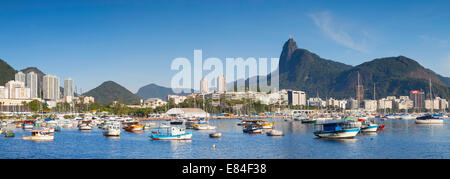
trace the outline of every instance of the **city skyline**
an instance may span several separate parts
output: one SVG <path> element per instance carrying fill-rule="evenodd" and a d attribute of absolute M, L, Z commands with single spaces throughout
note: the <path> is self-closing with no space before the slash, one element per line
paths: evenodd
<path fill-rule="evenodd" d="M 29 67 L 36 67 L 49 74 L 55 74 L 63 80 L 70 76 L 78 82 L 78 88 L 86 92 L 109 80 L 118 82 L 134 93 L 142 86 L 153 83 L 170 88 L 170 77 L 177 72 L 170 70 L 170 61 L 178 57 L 184 57 L 193 60 L 193 49 L 203 49 L 204 58 L 215 57 L 279 57 L 282 45 L 290 35 L 297 41 L 300 48 L 308 49 L 326 58 L 352 65 L 356 65 L 376 58 L 403 55 L 414 59 L 424 66 L 442 75 L 449 77 L 450 60 L 448 31 L 450 26 L 447 22 L 450 16 L 444 8 L 449 6 L 449 2 L 435 1 L 422 2 L 418 1 L 373 2 L 369 1 L 320 2 L 300 1 L 269 1 L 263 4 L 256 1 L 246 1 L 237 4 L 225 1 L 208 2 L 204 1 L 195 1 L 172 3 L 162 1 L 142 2 L 133 2 L 75 1 L 71 3 L 59 3 L 55 1 L 33 2 L 25 1 L 1 2 L 0 20 L 10 26 L 0 30 L 0 38 L 7 42 L 0 46 L 0 57 L 16 69 L 20 70 Z M 383 13 L 378 13 L 379 9 L 383 9 Z"/>

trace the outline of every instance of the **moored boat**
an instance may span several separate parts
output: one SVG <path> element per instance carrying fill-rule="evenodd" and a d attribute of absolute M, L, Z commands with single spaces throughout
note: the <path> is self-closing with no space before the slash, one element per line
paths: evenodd
<path fill-rule="evenodd" d="M 255 124 L 248 124 L 250 125 L 246 125 L 243 130 L 244 133 L 258 134 L 262 133 L 262 128 L 263 130 L 262 126 Z"/>
<path fill-rule="evenodd" d="M 126 131 L 131 132 L 136 132 L 143 131 L 144 127 L 145 126 L 139 123 L 141 122 L 135 121 L 131 122 L 128 122 L 125 128 Z"/>
<path fill-rule="evenodd" d="M 360 129 L 357 127 L 356 122 L 352 121 L 334 121 L 336 122 L 332 122 L 315 124 L 315 128 L 314 135 L 315 135 L 320 138 L 340 139 L 349 138 L 353 138 L 359 133 Z"/>
<path fill-rule="evenodd" d="M 102 128 L 103 131 L 102 132 L 104 136 L 119 136 L 120 134 L 120 123 L 116 122 L 111 122 L 113 123 L 105 123 L 103 127 Z"/>
<path fill-rule="evenodd" d="M 282 131 L 274 130 L 272 130 L 266 133 L 268 134 L 266 135 L 271 136 L 283 136 L 284 135 Z"/>
<path fill-rule="evenodd" d="M 442 119 L 438 117 L 436 117 L 430 114 L 425 115 L 420 117 L 417 117 L 415 121 L 416 124 L 442 124 L 444 123 L 444 119 Z"/>
<path fill-rule="evenodd" d="M 379 125 L 370 121 L 366 121 L 368 120 L 364 121 L 363 120 L 362 125 L 360 129 L 361 132 L 377 132 L 377 131 L 379 127 Z"/>
<path fill-rule="evenodd" d="M 208 135 L 212 138 L 220 138 L 222 135 L 222 133 L 212 133 Z"/>
<path fill-rule="evenodd" d="M 215 130 L 216 128 L 216 126 L 214 126 L 206 124 L 196 124 L 193 126 L 195 130 Z"/>
<path fill-rule="evenodd" d="M 22 139 L 25 140 L 52 140 L 54 139 L 54 135 L 51 134 L 48 129 L 38 129 L 36 130 L 32 130 L 30 136 L 23 136 Z"/>
<path fill-rule="evenodd" d="M 153 130 L 151 133 L 150 137 L 154 140 L 190 140 L 193 134 L 193 132 L 187 132 L 185 128 L 176 127 L 172 126 L 167 126 L 165 127 L 161 127 Z"/>

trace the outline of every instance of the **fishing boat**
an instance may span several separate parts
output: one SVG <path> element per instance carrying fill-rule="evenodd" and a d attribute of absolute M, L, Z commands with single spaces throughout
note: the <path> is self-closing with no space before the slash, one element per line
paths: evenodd
<path fill-rule="evenodd" d="M 192 138 L 193 132 L 187 132 L 185 128 L 176 127 L 172 126 L 167 126 L 165 127 L 161 127 L 153 130 L 151 133 L 150 137 L 154 140 L 189 140 Z"/>
<path fill-rule="evenodd" d="M 359 133 L 360 129 L 357 127 L 356 122 L 352 121 L 347 121 L 343 120 L 345 121 L 338 121 L 323 123 L 316 123 L 314 127 L 315 127 L 314 135 L 315 135 L 320 138 L 341 139 L 349 138 L 353 138 Z"/>
<path fill-rule="evenodd" d="M 12 131 L 6 130 L 5 132 L 4 130 L 5 136 L 6 137 L 14 137 L 15 135 L 16 134 Z"/>
<path fill-rule="evenodd" d="M 107 122 L 106 124 L 105 122 L 102 128 L 103 132 L 102 132 L 104 136 L 119 136 L 120 134 L 120 123 L 116 122 Z"/>
<path fill-rule="evenodd" d="M 36 129 L 31 131 L 31 136 L 23 136 L 22 139 L 25 140 L 52 140 L 54 139 L 54 135 L 51 134 L 48 130 L 49 129 Z"/>
<path fill-rule="evenodd" d="M 24 121 L 23 125 L 22 123 L 23 129 L 31 129 L 35 126 L 35 122 L 30 120 L 26 121 Z"/>
<path fill-rule="evenodd" d="M 283 136 L 284 135 L 282 131 L 274 130 L 272 130 L 266 133 L 268 134 L 266 135 L 271 136 Z"/>
<path fill-rule="evenodd" d="M 305 118 L 301 120 L 301 123 L 316 123 L 317 121 L 317 119 L 313 118 Z"/>
<path fill-rule="evenodd" d="M 274 122 L 270 122 L 267 120 L 246 120 L 245 123 L 246 125 L 250 125 L 254 124 L 259 126 L 263 128 L 261 129 L 272 129 L 275 123 Z"/>
<path fill-rule="evenodd" d="M 92 128 L 91 121 L 89 120 L 80 120 L 79 124 L 78 126 L 79 130 L 92 130 Z"/>
<path fill-rule="evenodd" d="M 208 135 L 212 138 L 220 138 L 222 135 L 222 133 L 212 133 Z"/>
<path fill-rule="evenodd" d="M 262 126 L 255 124 L 248 124 L 250 125 L 246 125 L 243 130 L 244 133 L 248 133 L 255 134 L 260 133 L 258 134 L 262 133 L 262 128 L 263 130 Z"/>
<path fill-rule="evenodd" d="M 364 121 L 362 121 L 362 125 L 360 129 L 361 132 L 377 132 L 377 131 L 379 127 L 379 125 L 370 121 L 366 120 Z"/>
<path fill-rule="evenodd" d="M 140 124 L 140 122 L 138 121 L 134 121 L 132 122 L 128 122 L 126 125 L 125 130 L 129 132 L 134 132 L 143 131 L 144 125 Z"/>
<path fill-rule="evenodd" d="M 216 128 L 216 126 L 214 126 L 206 124 L 196 124 L 192 127 L 196 130 L 215 130 Z"/>

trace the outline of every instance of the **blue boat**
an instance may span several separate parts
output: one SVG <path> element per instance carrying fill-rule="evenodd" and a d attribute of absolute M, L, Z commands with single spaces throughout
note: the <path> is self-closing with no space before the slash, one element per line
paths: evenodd
<path fill-rule="evenodd" d="M 193 134 L 193 132 L 187 132 L 185 128 L 176 127 L 170 126 L 162 126 L 159 128 L 155 129 L 151 131 L 151 133 L 150 137 L 154 140 L 190 140 Z"/>
<path fill-rule="evenodd" d="M 342 139 L 345 138 L 354 138 L 360 131 L 355 121 L 334 121 L 336 122 L 332 122 L 315 124 L 315 128 L 314 135 L 315 135 L 320 138 Z"/>

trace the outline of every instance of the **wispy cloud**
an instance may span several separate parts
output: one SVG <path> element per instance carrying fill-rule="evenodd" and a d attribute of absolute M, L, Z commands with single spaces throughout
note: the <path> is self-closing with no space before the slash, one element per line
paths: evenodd
<path fill-rule="evenodd" d="M 450 39 L 442 39 L 434 37 L 427 35 L 420 35 L 419 38 L 425 41 L 431 42 L 438 45 L 442 47 L 447 47 L 449 45 L 450 41 Z"/>
<path fill-rule="evenodd" d="M 350 36 L 348 31 L 344 27 L 343 23 L 338 23 L 332 18 L 331 13 L 327 11 L 322 12 L 309 14 L 308 16 L 314 21 L 315 25 L 319 27 L 325 34 L 327 36 L 339 44 L 351 49 L 361 52 L 366 53 L 370 52 L 369 51 L 364 45 L 369 35 L 367 31 L 360 30 L 362 31 L 358 32 L 363 36 L 360 43 L 355 42 L 355 40 Z"/>

